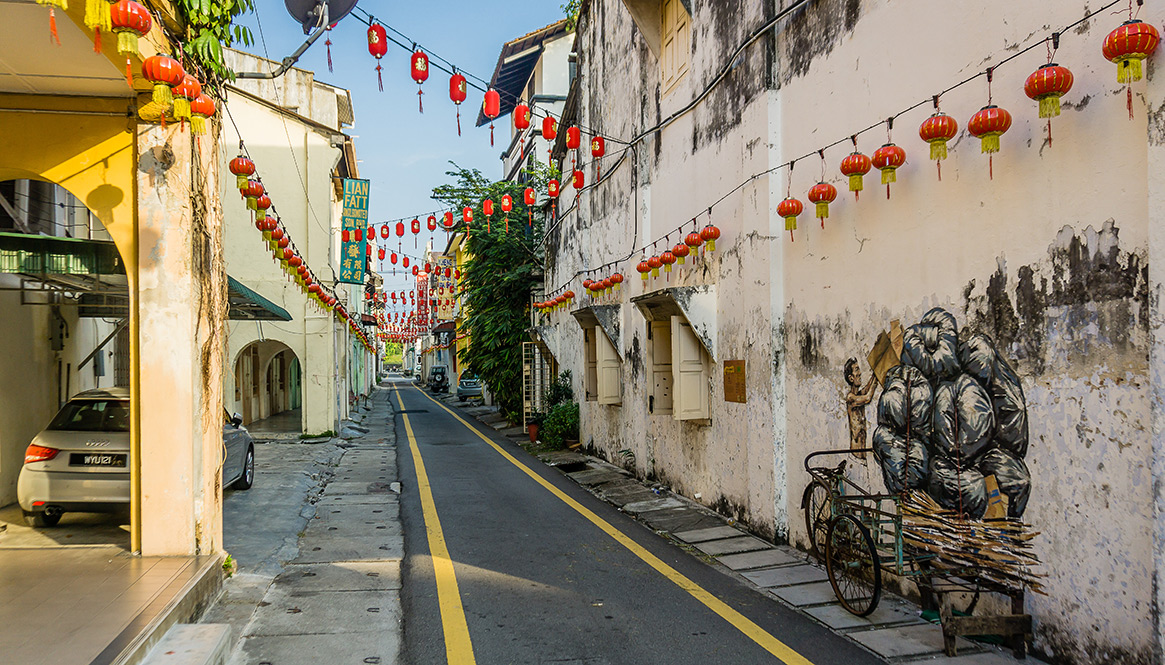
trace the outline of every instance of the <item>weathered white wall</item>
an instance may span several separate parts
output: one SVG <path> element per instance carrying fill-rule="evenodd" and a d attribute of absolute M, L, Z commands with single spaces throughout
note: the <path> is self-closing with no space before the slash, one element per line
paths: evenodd
<path fill-rule="evenodd" d="M 239 131 L 229 124 L 224 130 L 222 161 L 224 165 L 236 156 L 239 132 L 292 241 L 316 276 L 328 282 L 338 261 L 338 244 L 331 241 L 338 234 L 339 208 L 331 178 L 342 151 L 332 145 L 332 137 L 340 134 L 334 89 L 311 83 L 308 71 L 292 70 L 297 76 L 281 83 L 278 99 L 288 98 L 303 115 L 310 110 L 317 121 L 335 128 L 334 133 L 305 123 L 237 93 L 228 93 L 227 102 Z M 300 361 L 302 376 L 302 428 L 309 435 L 336 429 L 338 418 L 346 415 L 347 398 L 337 401 L 337 369 L 346 367 L 333 344 L 348 337 L 346 326 L 304 294 L 274 259 L 238 193 L 233 177 L 224 181 L 222 193 L 226 224 L 224 246 L 228 274 L 292 314 L 292 321 L 230 321 L 229 329 L 228 370 L 225 386 L 228 395 L 234 396 L 234 368 L 239 355 L 248 345 L 268 338 L 288 346 Z M 344 303 L 347 289 L 337 289 L 336 293 Z"/>
<path fill-rule="evenodd" d="M 841 192 L 822 231 L 808 203 L 793 244 L 786 238 L 772 279 L 783 280 L 786 296 L 779 369 L 785 376 L 789 436 L 785 445 L 791 537 L 805 543 L 799 500 L 808 481 L 800 462 L 813 449 L 848 446 L 842 368 L 847 357 L 863 359 L 880 331 L 896 318 L 910 326 L 933 306 L 955 314 L 962 332 L 987 332 L 1018 372 L 1027 398 L 1032 492 L 1025 517 L 1041 535 L 1036 542 L 1048 596 L 1030 595 L 1026 607 L 1036 618 L 1037 648 L 1073 663 L 1154 663 L 1154 485 L 1149 392 L 1149 204 L 1157 175 L 1147 162 L 1145 83 L 1134 84 L 1134 118 L 1130 121 L 1114 67 L 1099 54 L 1103 37 L 1124 19 L 1106 13 L 1063 35 L 1056 61 L 1072 69 L 1076 81 L 1053 125 L 1054 143 L 1046 142 L 1046 125 L 1022 90 L 1025 78 L 1047 59 L 1043 45 L 995 71 L 994 102 L 1012 112 L 1014 122 L 994 160 L 994 179 L 989 179 L 987 158 L 965 128 L 968 119 L 988 100 L 985 77 L 942 96 L 941 105 L 961 125 L 939 180 L 916 129 L 932 110 L 928 103 L 896 119 L 892 138 L 909 153 L 889 201 L 874 169 L 858 202 L 836 168 L 851 147 L 848 142 L 826 151 L 827 177 Z M 893 48 L 884 48 L 886 35 L 899 34 L 932 7 L 921 1 L 820 2 L 803 11 L 781 31 L 777 53 L 780 163 L 809 153 L 967 78 L 1092 9 L 1084 3 L 1018 5 L 1001 1 L 949 8 L 943 23 L 959 30 L 914 29 Z M 801 200 L 820 175 L 818 159 L 810 157 L 793 171 L 793 191 Z M 880 490 L 881 473 L 872 458 L 850 462 L 854 480 Z M 867 156 L 887 140 L 884 126 L 857 138 Z M 1146 9 L 1142 17 L 1160 25 L 1161 11 Z M 867 410 L 871 435 L 876 421 L 876 402 Z"/>

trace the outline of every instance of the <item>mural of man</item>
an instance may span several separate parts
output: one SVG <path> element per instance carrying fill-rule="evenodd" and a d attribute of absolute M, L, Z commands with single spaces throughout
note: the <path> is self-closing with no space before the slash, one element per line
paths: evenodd
<path fill-rule="evenodd" d="M 861 369 L 856 358 L 851 358 L 846 361 L 843 372 L 849 391 L 845 398 L 850 432 L 850 448 L 854 450 L 867 448 L 867 431 L 866 408 L 872 400 L 876 376 L 873 376 L 862 386 Z M 854 452 L 855 456 L 865 459 L 865 452 Z"/>

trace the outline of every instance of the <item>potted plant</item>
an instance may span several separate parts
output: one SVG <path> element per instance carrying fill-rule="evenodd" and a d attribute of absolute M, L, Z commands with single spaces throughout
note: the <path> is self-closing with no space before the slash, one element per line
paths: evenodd
<path fill-rule="evenodd" d="M 553 407 L 546 416 L 543 427 L 543 443 L 549 448 L 560 448 L 568 446 L 573 443 L 577 443 L 579 435 L 579 405 L 574 402 L 563 402 Z"/>
<path fill-rule="evenodd" d="M 538 439 L 539 430 L 545 418 L 545 414 L 534 412 L 527 421 L 527 431 L 529 435 L 529 439 L 531 443 L 536 443 Z"/>

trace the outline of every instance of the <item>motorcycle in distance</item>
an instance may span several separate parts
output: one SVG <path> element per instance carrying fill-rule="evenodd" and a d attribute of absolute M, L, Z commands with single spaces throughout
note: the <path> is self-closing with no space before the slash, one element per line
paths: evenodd
<path fill-rule="evenodd" d="M 447 368 L 443 366 L 436 366 L 431 369 L 428 385 L 432 393 L 437 394 L 447 392 L 449 387 Z"/>

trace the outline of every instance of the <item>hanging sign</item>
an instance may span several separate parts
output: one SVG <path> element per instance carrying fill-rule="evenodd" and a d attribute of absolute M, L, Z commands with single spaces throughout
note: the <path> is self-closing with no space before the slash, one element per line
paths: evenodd
<path fill-rule="evenodd" d="M 343 179 L 342 235 L 348 239 L 342 241 L 340 282 L 356 284 L 363 284 L 365 280 L 365 264 L 368 239 L 363 236 L 368 224 L 368 207 L 369 181 L 364 179 Z"/>
<path fill-rule="evenodd" d="M 455 266 L 454 257 L 442 254 L 433 256 L 434 262 L 438 297 L 443 289 L 445 297 L 438 300 L 437 314 L 438 320 L 452 320 L 454 316 L 453 298 L 454 282 L 452 271 Z M 448 269 L 449 276 L 445 277 Z"/>

